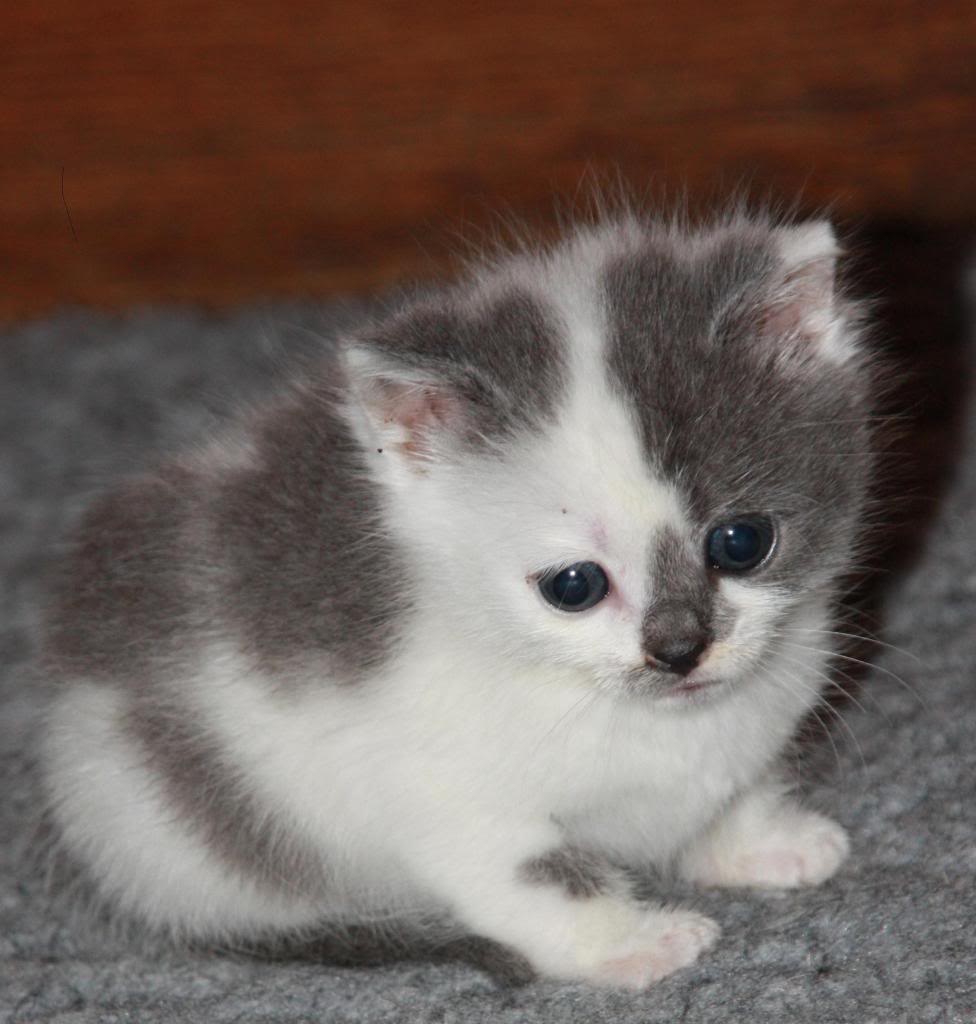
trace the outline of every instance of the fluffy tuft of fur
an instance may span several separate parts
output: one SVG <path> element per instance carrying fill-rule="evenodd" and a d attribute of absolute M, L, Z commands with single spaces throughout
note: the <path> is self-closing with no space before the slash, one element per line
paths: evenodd
<path fill-rule="evenodd" d="M 340 338 L 289 389 L 215 440 L 104 497 L 88 511 L 50 600 L 44 665 L 63 684 L 50 716 L 44 753 L 50 816 L 65 850 L 84 865 L 104 902 L 164 933 L 237 945 L 400 929 L 456 940 L 467 935 L 544 975 L 640 988 L 692 961 L 715 941 L 718 927 L 700 915 L 634 901 L 622 865 L 675 869 L 703 884 L 787 887 L 824 881 L 843 861 L 848 839 L 836 825 L 799 807 L 781 784 L 777 762 L 800 721 L 821 699 L 830 651 L 822 649 L 839 583 L 857 545 L 872 461 L 871 372 L 858 335 L 862 312 L 837 286 L 838 245 L 828 223 L 789 225 L 739 209 L 706 225 L 623 214 L 572 230 L 558 245 L 515 251 Z M 708 554 L 716 527 L 759 517 L 776 536 L 768 556 L 750 571 L 725 571 Z M 546 601 L 545 581 L 578 565 L 599 565 L 608 587 L 579 613 Z"/>

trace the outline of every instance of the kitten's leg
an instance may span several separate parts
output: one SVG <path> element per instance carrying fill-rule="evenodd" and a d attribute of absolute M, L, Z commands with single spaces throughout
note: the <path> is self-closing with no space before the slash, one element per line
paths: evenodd
<path fill-rule="evenodd" d="M 461 922 L 474 933 L 507 945 L 526 957 L 534 969 L 545 976 L 585 980 L 598 984 L 640 989 L 695 961 L 716 940 L 719 930 L 714 921 L 690 911 L 647 906 L 629 898 L 625 884 L 610 866 L 567 845 L 555 845 L 540 852 L 538 843 L 520 843 L 509 834 L 505 844 L 493 843 L 483 859 L 468 862 L 456 859 L 436 872 L 439 895 L 448 899 Z M 451 844 L 454 851 L 471 850 L 469 845 Z"/>
<path fill-rule="evenodd" d="M 830 819 L 802 807 L 785 793 L 785 787 L 769 781 L 745 792 L 713 826 L 684 852 L 679 863 L 680 872 L 687 879 L 705 885 L 789 888 L 818 884 L 834 874 L 848 853 L 849 841 L 846 832 Z"/>

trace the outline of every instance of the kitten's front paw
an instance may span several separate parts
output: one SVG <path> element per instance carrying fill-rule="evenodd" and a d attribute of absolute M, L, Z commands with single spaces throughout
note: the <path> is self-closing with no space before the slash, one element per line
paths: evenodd
<path fill-rule="evenodd" d="M 844 829 L 829 819 L 814 812 L 797 811 L 766 822 L 763 830 L 752 833 L 740 831 L 715 836 L 705 849 L 691 852 L 686 861 L 684 874 L 703 885 L 746 886 L 764 888 L 794 888 L 819 884 L 835 873 L 849 852 L 849 840 Z"/>
<path fill-rule="evenodd" d="M 670 911 L 659 910 L 645 913 L 631 934 L 605 951 L 605 958 L 594 964 L 586 972 L 587 980 L 601 985 L 637 989 L 642 989 L 697 960 L 700 954 L 712 946 L 719 935 L 720 928 L 713 920 L 693 912 L 680 910 Z"/>

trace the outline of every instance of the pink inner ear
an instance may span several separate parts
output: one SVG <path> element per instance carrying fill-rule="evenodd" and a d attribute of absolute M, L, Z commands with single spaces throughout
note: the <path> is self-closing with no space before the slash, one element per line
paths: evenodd
<path fill-rule="evenodd" d="M 779 301 L 765 310 L 762 317 L 762 330 L 765 335 L 774 339 L 808 333 L 806 329 L 807 311 L 803 304 L 795 300 Z"/>
<path fill-rule="evenodd" d="M 392 386 L 390 390 L 396 389 L 401 393 L 390 399 L 387 421 L 398 422 L 408 431 L 422 430 L 446 420 L 450 414 L 450 400 L 437 389 L 424 385 L 416 386 Z"/>
<path fill-rule="evenodd" d="M 781 337 L 787 335 L 814 335 L 826 329 L 833 313 L 835 260 L 831 257 L 809 261 L 790 273 L 786 278 L 778 295 L 764 312 L 762 320 L 764 334 L 774 337 Z"/>
<path fill-rule="evenodd" d="M 460 401 L 450 389 L 431 384 L 423 384 L 386 380 L 381 386 L 382 419 L 385 424 L 399 424 L 406 436 L 398 446 L 406 455 L 419 456 L 429 454 L 432 448 L 431 440 L 436 433 L 454 426 L 460 415 Z"/>

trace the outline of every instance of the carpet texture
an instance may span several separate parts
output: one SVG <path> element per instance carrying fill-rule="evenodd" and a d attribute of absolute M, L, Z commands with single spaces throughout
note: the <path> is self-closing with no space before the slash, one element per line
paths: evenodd
<path fill-rule="evenodd" d="M 364 968 L 298 961 L 267 962 L 224 950 L 184 951 L 136 945 L 48 904 L 41 880 L 22 861 L 36 802 L 31 751 L 46 683 L 31 673 L 42 573 L 85 495 L 146 464 L 158 452 L 206 430 L 219 406 L 260 393 L 288 359 L 311 349 L 314 334 L 357 312 L 352 307 L 326 317 L 307 308 L 281 306 L 221 319 L 181 310 L 133 314 L 121 319 L 74 313 L 11 330 L 0 338 L 0 747 L 4 793 L 0 813 L 0 1021 L 400 1022 L 604 1022 L 649 1024 L 706 1021 L 919 1024 L 976 1021 L 976 582 L 976 415 L 969 418 L 960 465 L 919 557 L 886 591 L 884 641 L 852 704 L 810 755 L 809 799 L 850 829 L 854 854 L 836 878 L 820 888 L 786 895 L 726 892 L 677 893 L 722 923 L 723 938 L 699 963 L 640 995 L 544 981 L 513 988 L 464 963 L 417 960 Z"/>

